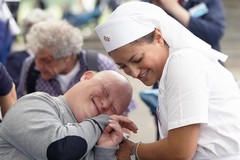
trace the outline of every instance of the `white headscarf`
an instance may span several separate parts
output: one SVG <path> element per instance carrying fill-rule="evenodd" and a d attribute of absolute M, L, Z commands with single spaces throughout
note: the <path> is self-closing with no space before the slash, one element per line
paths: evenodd
<path fill-rule="evenodd" d="M 225 62 L 227 58 L 227 55 L 221 53 L 211 48 L 211 46 L 200 39 L 194 35 L 176 20 L 170 16 L 163 10 L 159 7 L 155 5 L 145 2 L 139 2 L 128 2 L 121 5 L 110 15 L 104 23 L 96 27 L 96 31 L 101 41 L 107 52 L 112 51 L 144 36 L 151 32 L 156 28 L 160 29 L 164 39 L 169 46 L 171 51 L 174 51 L 185 48 L 192 48 L 197 50 L 209 58 L 214 61 L 219 60 Z"/>

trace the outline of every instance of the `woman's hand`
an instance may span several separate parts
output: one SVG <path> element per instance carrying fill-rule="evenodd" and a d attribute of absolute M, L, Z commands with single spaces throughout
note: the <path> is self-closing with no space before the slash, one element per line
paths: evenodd
<path fill-rule="evenodd" d="M 120 145 L 120 147 L 118 151 L 116 152 L 116 156 L 118 160 L 131 160 L 130 158 L 131 150 L 134 144 L 135 143 L 127 139 L 124 139 Z"/>
<path fill-rule="evenodd" d="M 118 122 L 122 128 L 125 128 L 135 133 L 137 133 L 137 131 L 138 129 L 136 125 L 133 121 L 126 117 L 121 115 L 112 115 L 109 117 L 113 120 Z"/>

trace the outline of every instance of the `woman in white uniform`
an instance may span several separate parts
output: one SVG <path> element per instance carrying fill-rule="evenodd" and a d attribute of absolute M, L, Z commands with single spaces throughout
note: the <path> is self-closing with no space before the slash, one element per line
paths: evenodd
<path fill-rule="evenodd" d="M 211 48 L 212 47 L 195 36 L 179 23 L 168 15 L 160 8 L 152 4 L 143 2 L 127 2 L 119 7 L 108 17 L 104 23 L 96 27 L 96 31 L 103 45 L 108 53 L 125 73 L 142 81 L 145 85 L 150 86 L 159 81 L 159 91 L 158 96 L 159 104 L 158 113 L 160 140 L 152 143 L 135 143 L 125 139 L 120 145 L 120 149 L 116 154 L 118 159 L 127 160 L 131 157 L 139 160 L 169 159 L 173 160 L 182 159 L 211 160 L 216 159 L 233 160 L 240 159 L 240 92 L 232 74 L 218 62 L 220 60 L 224 62 L 227 58 L 227 56 Z"/>

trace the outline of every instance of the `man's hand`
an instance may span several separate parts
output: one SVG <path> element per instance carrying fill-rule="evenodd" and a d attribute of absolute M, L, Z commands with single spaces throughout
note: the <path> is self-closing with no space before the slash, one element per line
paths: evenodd
<path fill-rule="evenodd" d="M 99 139 L 97 143 L 98 146 L 107 147 L 114 147 L 118 145 L 123 139 L 123 135 L 122 128 L 118 122 L 114 120 L 109 120 L 109 125 L 104 129 L 103 133 Z"/>

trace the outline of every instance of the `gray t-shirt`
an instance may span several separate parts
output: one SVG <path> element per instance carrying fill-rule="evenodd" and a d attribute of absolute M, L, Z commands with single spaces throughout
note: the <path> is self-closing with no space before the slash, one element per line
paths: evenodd
<path fill-rule="evenodd" d="M 86 160 L 101 159 L 108 160 L 115 160 L 115 152 L 119 147 L 107 148 L 103 148 L 95 145 L 108 122 L 109 116 L 102 114 L 93 118 L 87 119 L 80 123 L 77 122 L 70 109 L 67 102 L 63 96 L 54 97 L 42 92 L 35 92 L 35 93 L 27 95 L 19 99 L 16 104 L 11 107 L 5 116 L 0 126 L 0 159 L 13 160 L 26 160 L 35 159 L 39 160 L 52 159 L 77 160 L 81 159 Z"/>

